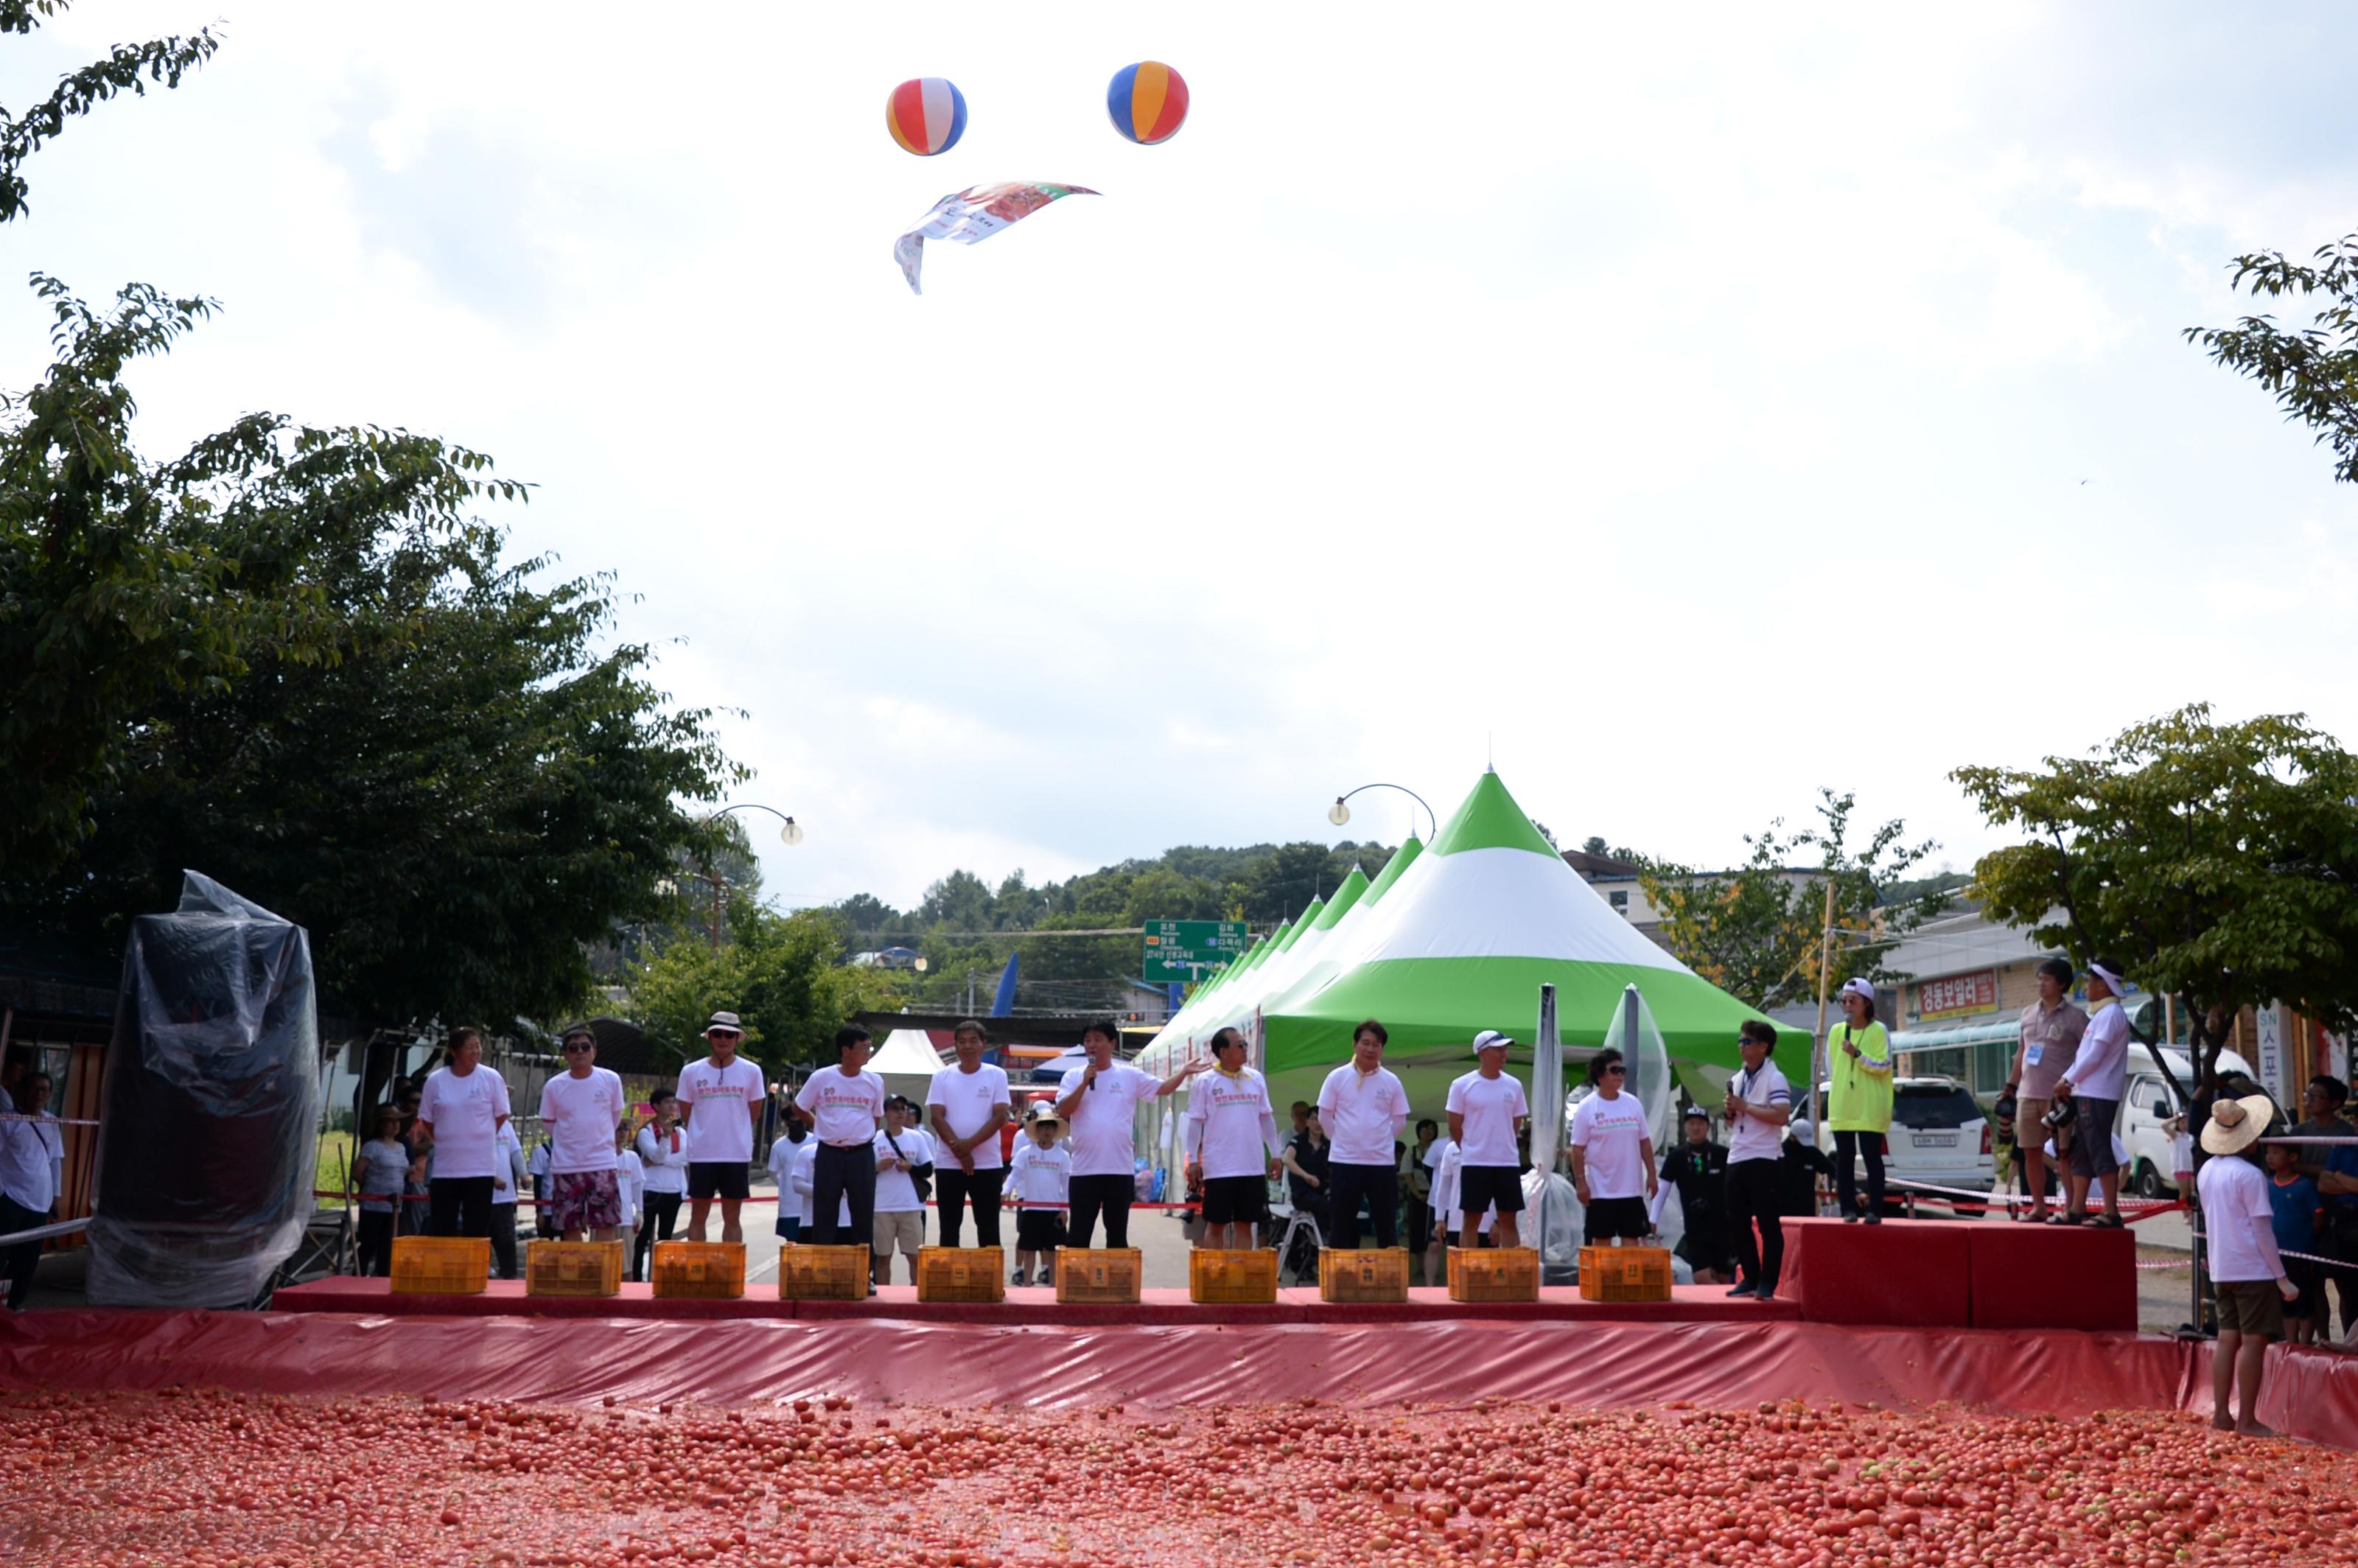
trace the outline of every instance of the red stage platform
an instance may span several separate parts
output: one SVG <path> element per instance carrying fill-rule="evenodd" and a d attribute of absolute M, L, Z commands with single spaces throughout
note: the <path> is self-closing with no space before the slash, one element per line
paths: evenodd
<path fill-rule="evenodd" d="M 749 1319 L 821 1321 L 869 1319 L 996 1326 L 1038 1325 L 1068 1327 L 1362 1325 L 1416 1322 L 1666 1323 L 1790 1321 L 1802 1314 L 1793 1303 L 1729 1301 L 1723 1287 L 1683 1287 L 1665 1304 L 1586 1303 L 1574 1289 L 1544 1288 L 1537 1303 L 1458 1303 L 1439 1289 L 1413 1289 L 1405 1305 L 1322 1303 L 1314 1288 L 1282 1290 L 1275 1304 L 1195 1304 L 1184 1290 L 1146 1290 L 1138 1305 L 1059 1304 L 1047 1288 L 1014 1289 L 999 1303 L 919 1303 L 913 1286 L 886 1286 L 866 1302 L 787 1301 L 777 1298 L 774 1285 L 735 1300 L 655 1300 L 646 1284 L 624 1284 L 619 1296 L 600 1298 L 528 1297 L 521 1281 L 492 1281 L 481 1294 L 449 1296 L 393 1293 L 387 1280 L 340 1277 L 281 1290 L 273 1296 L 273 1312 L 356 1314 L 373 1316 L 492 1317 L 691 1321 Z"/>
<path fill-rule="evenodd" d="M 2093 1332 L 2136 1332 L 2137 1321 L 2134 1238 L 2128 1231 L 2012 1223 L 1891 1220 L 1874 1227 L 1823 1217 L 1785 1220 L 1786 1253 L 1777 1299 L 1797 1307 L 1803 1321 L 1840 1325 L 2001 1328 L 2069 1328 Z"/>

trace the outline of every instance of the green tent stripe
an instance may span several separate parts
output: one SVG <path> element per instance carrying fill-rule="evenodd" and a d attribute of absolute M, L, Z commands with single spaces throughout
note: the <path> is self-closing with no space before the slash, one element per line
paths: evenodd
<path fill-rule="evenodd" d="M 1361 868 L 1355 866 L 1341 884 L 1316 923 L 1316 929 L 1330 930 L 1365 893 L 1371 884 Z"/>
<path fill-rule="evenodd" d="M 1277 947 L 1280 952 L 1287 950 L 1307 933 L 1323 912 L 1325 904 L 1323 900 L 1314 897 Z"/>
<path fill-rule="evenodd" d="M 1611 1023 L 1624 987 L 1635 984 L 1646 1000 L 1672 1057 L 1733 1068 L 1739 1065 L 1736 1031 L 1745 1020 L 1762 1016 L 1694 975 L 1674 970 L 1522 957 L 1382 960 L 1351 968 L 1308 1000 L 1266 1017 L 1270 1071 L 1338 1063 L 1349 1054 L 1351 1029 L 1363 1018 L 1379 1018 L 1390 1030 L 1390 1054 L 1407 1055 L 1468 1045 L 1473 1030 L 1492 1026 L 1528 1043 L 1535 1030 L 1541 983 L 1556 985 L 1561 1034 L 1568 1045 L 1597 1045 Z M 1801 1031 L 1782 1030 L 1777 1059 L 1792 1074 L 1806 1076 L 1810 1041 Z"/>
<path fill-rule="evenodd" d="M 1485 848 L 1509 848 L 1525 849 L 1545 856 L 1557 857 L 1557 850 L 1541 836 L 1495 773 L 1486 772 L 1463 804 L 1438 833 L 1430 849 L 1433 854 L 1447 854 Z"/>
<path fill-rule="evenodd" d="M 1361 902 L 1371 906 L 1379 902 L 1417 858 L 1423 853 L 1424 845 L 1412 834 L 1401 844 L 1362 897 Z"/>

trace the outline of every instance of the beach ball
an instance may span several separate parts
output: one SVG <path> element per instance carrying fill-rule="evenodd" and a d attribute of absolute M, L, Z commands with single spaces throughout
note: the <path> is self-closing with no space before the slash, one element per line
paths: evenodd
<path fill-rule="evenodd" d="M 951 149 L 958 141 L 967 124 L 967 104 L 956 85 L 945 78 L 918 78 L 901 82 L 889 95 L 887 108 L 887 128 L 902 149 L 918 156 L 933 156 Z"/>
<path fill-rule="evenodd" d="M 1190 100 L 1185 81 L 1176 70 L 1160 62 L 1148 60 L 1126 66 L 1113 76 L 1108 91 L 1108 108 L 1115 129 L 1127 139 L 1144 145 L 1159 144 L 1175 135 L 1184 122 Z"/>

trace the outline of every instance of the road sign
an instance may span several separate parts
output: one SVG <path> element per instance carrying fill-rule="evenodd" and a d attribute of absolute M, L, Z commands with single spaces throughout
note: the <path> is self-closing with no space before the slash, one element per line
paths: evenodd
<path fill-rule="evenodd" d="M 1242 922 L 1184 921 L 1146 921 L 1141 975 L 1148 982 L 1195 981 L 1204 970 L 1230 961 L 1247 950 L 1249 927 Z"/>

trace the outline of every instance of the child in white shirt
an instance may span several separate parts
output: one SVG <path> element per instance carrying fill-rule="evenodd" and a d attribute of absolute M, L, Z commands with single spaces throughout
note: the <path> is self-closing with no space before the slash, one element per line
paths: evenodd
<path fill-rule="evenodd" d="M 1053 1284 L 1055 1253 L 1065 1241 L 1065 1217 L 1069 1206 L 1070 1150 L 1057 1140 L 1062 1128 L 1056 1117 L 1044 1114 L 1032 1119 L 1028 1141 L 1019 1144 L 1010 1166 L 1007 1199 L 1017 1207 L 1017 1264 L 1011 1277 L 1013 1284 Z"/>

